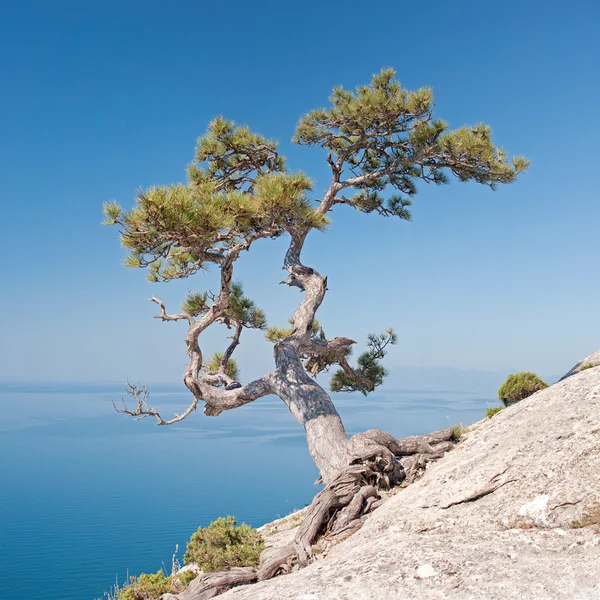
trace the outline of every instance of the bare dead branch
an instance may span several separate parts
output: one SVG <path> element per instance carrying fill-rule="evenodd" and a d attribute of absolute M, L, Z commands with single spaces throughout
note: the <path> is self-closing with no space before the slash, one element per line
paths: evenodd
<path fill-rule="evenodd" d="M 113 400 L 113 406 L 117 412 L 131 416 L 136 420 L 140 420 L 149 416 L 156 417 L 160 420 L 158 413 L 148 405 L 149 392 L 146 387 L 133 383 L 133 384 L 127 380 L 126 385 L 126 392 L 135 400 L 136 404 L 135 409 L 129 409 L 129 408 L 123 397 L 122 402 L 123 408 L 118 408 Z"/>
<path fill-rule="evenodd" d="M 191 405 L 187 408 L 185 412 L 179 415 L 177 414 L 171 419 L 167 420 L 163 419 L 157 410 L 148 405 L 149 392 L 146 387 L 131 383 L 127 380 L 127 393 L 135 400 L 136 404 L 135 409 L 130 409 L 124 399 L 122 399 L 123 408 L 118 408 L 113 400 L 113 406 L 117 412 L 133 417 L 136 421 L 148 417 L 155 417 L 158 425 L 170 425 L 186 418 L 192 412 L 196 409 L 199 399 L 195 398 Z"/>
<path fill-rule="evenodd" d="M 195 323 L 195 319 L 187 313 L 183 313 L 172 315 L 166 314 L 165 306 L 163 302 L 157 298 L 153 296 L 148 300 L 155 303 L 159 306 L 160 310 L 160 314 L 153 317 L 164 321 L 168 321 L 187 320 L 191 325 Z"/>

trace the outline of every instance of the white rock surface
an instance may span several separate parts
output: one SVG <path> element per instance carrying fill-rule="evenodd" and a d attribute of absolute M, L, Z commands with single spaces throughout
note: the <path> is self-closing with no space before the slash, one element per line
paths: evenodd
<path fill-rule="evenodd" d="M 575 529 L 570 524 L 600 500 L 600 368 L 592 368 L 572 376 L 475 425 L 463 442 L 428 470 L 422 479 L 397 493 L 371 516 L 359 532 L 330 550 L 327 557 L 298 572 L 253 585 L 236 588 L 219 597 L 225 600 L 375 600 L 381 599 L 540 600 L 546 599 L 593 600 L 600 599 L 600 537 L 593 526 Z"/>
<path fill-rule="evenodd" d="M 600 367 L 600 349 L 581 360 L 567 373 L 562 377 L 560 381 L 561 381 L 574 374 L 581 372 L 581 367 L 585 365 L 592 365 L 595 367 Z"/>

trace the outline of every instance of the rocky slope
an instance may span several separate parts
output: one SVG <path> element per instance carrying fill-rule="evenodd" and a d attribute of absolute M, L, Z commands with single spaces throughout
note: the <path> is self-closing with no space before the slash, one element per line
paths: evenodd
<path fill-rule="evenodd" d="M 600 366 L 600 349 L 581 360 L 572 367 L 572 369 L 563 376 L 560 381 L 561 381 L 588 368 L 595 366 Z"/>
<path fill-rule="evenodd" d="M 367 520 L 362 529 L 305 569 L 261 583 L 235 588 L 219 597 L 225 600 L 278 600 L 477 599 L 600 599 L 600 533 L 600 459 L 600 366 L 581 371 L 472 427 L 458 447 L 428 469 L 422 479 L 395 494 Z M 276 544 L 280 534 L 266 537 Z"/>

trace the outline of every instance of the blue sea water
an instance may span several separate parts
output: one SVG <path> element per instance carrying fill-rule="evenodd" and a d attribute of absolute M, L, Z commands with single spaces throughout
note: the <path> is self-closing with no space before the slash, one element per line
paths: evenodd
<path fill-rule="evenodd" d="M 218 517 L 231 514 L 255 527 L 309 504 L 317 490 L 313 484 L 318 475 L 308 453 L 303 431 L 280 400 L 270 397 L 210 419 L 199 412 L 176 426 L 157 428 L 152 420 L 136 421 L 114 412 L 111 401 L 120 398 L 120 386 L 0 384 L 0 596 L 35 600 L 90 600 L 101 598 L 118 576 L 121 583 L 129 573 L 154 572 L 169 564 L 177 543 L 181 557 L 191 533 Z M 352 395 L 335 398 L 349 435 L 376 426 L 399 437 L 425 432 L 461 422 L 470 423 L 482 418 L 486 407 L 495 404 L 491 394 L 461 392 L 388 390 L 368 398 Z M 181 411 L 190 398 L 180 388 L 152 389 L 152 403 L 167 413 Z"/>

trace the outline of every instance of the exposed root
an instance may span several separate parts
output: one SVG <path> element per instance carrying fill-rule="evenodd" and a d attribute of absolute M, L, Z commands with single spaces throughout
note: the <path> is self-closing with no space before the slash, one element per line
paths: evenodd
<path fill-rule="evenodd" d="M 206 574 L 202 574 L 192 581 L 186 591 L 181 594 L 172 597 L 181 600 L 206 600 L 214 597 L 224 592 L 233 587 L 253 583 L 257 581 L 257 569 L 250 567 L 236 567 L 226 571 Z M 164 595 L 162 599 L 166 600 L 172 595 Z"/>
<path fill-rule="evenodd" d="M 383 470 L 380 465 L 366 464 L 356 464 L 349 467 L 340 473 L 317 495 L 308 509 L 294 541 L 295 550 L 298 556 L 298 563 L 302 566 L 306 565 L 312 557 L 312 545 L 321 534 L 328 531 L 335 532 L 348 526 L 363 515 L 367 497 L 378 496 L 376 486 L 384 478 Z"/>
<path fill-rule="evenodd" d="M 289 573 L 295 564 L 296 553 L 294 546 L 288 546 L 267 548 L 261 553 L 260 560 L 260 564 L 258 570 L 258 580 L 260 581 L 269 579 L 279 574 Z"/>
<path fill-rule="evenodd" d="M 203 600 L 217 596 L 232 587 L 269 579 L 278 575 L 291 572 L 309 564 L 313 558 L 313 546 L 319 538 L 326 544 L 337 543 L 351 535 L 362 526 L 365 516 L 384 502 L 379 492 L 401 484 L 406 485 L 413 482 L 424 469 L 427 463 L 440 458 L 453 447 L 451 427 L 425 435 L 398 439 L 380 430 L 372 430 L 353 436 L 349 441 L 351 464 L 335 476 L 322 491 L 317 494 L 305 514 L 292 545 L 268 548 L 262 552 L 258 569 L 250 567 L 232 569 L 225 572 L 204 574 L 195 579 L 184 593 L 177 596 L 165 595 L 164 600 L 175 598 L 182 600 Z"/>

